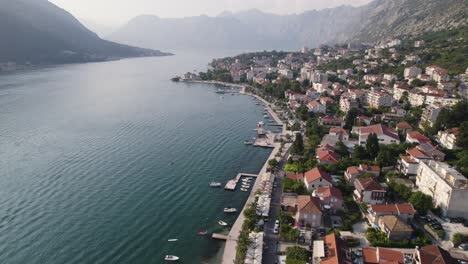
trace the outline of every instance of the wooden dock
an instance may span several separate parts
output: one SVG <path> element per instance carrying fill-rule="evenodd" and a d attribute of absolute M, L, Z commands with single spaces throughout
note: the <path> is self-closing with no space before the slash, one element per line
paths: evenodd
<path fill-rule="evenodd" d="M 254 174 L 241 173 L 237 174 L 236 178 L 228 181 L 223 189 L 233 191 L 235 190 L 238 183 L 242 177 L 256 177 L 259 175 Z"/>
<path fill-rule="evenodd" d="M 213 233 L 212 236 L 213 239 L 224 240 L 226 241 L 229 238 L 228 235 L 219 234 L 217 233 Z"/>

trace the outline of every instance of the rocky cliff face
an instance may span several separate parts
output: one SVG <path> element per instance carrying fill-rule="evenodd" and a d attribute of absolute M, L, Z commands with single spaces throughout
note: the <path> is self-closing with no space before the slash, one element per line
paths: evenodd
<path fill-rule="evenodd" d="M 437 31 L 455 28 L 468 23 L 468 2 L 463 0 L 377 0 L 362 8 L 366 9 L 368 16 L 363 18 L 362 23 L 349 38 L 351 39 L 367 41 L 373 41 L 401 35 L 415 35 L 430 31 Z"/>

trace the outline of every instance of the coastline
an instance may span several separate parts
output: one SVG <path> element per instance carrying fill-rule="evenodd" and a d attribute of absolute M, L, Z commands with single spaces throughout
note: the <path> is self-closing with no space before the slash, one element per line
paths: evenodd
<path fill-rule="evenodd" d="M 253 186 L 245 203 L 236 220 L 232 226 L 230 231 L 223 250 L 221 262 L 223 264 L 231 264 L 235 262 L 237 251 L 237 242 L 245 220 L 244 211 L 248 206 L 250 204 L 255 201 L 256 192 L 259 188 L 262 181 L 262 175 L 267 172 L 268 162 L 275 157 L 281 147 L 281 143 L 275 143 L 269 156 L 260 170 Z M 275 121 L 283 127 L 280 135 L 284 135 L 286 132 L 286 125 L 273 110 L 270 105 L 271 103 L 265 100 L 265 99 L 258 95 L 246 92 L 245 89 L 252 86 L 245 84 L 239 84 L 216 81 L 197 80 L 187 79 L 181 79 L 180 82 L 193 83 L 198 83 L 220 85 L 228 87 L 236 87 L 242 89 L 241 94 L 254 97 L 262 102 L 267 110 Z"/>
<path fill-rule="evenodd" d="M 262 168 L 259 172 L 248 198 L 245 203 L 243 208 L 238 216 L 229 233 L 228 238 L 224 247 L 224 251 L 221 264 L 231 264 L 235 261 L 237 250 L 237 241 L 243 224 L 245 220 L 244 211 L 250 203 L 254 202 L 255 200 L 256 193 L 259 188 L 262 181 L 262 175 L 267 172 L 268 161 L 274 158 L 279 151 L 281 147 L 281 143 L 274 143 L 274 148 L 265 162 Z M 264 103 L 270 114 L 277 123 L 283 125 L 282 132 L 279 134 L 284 135 L 286 129 L 284 124 L 270 106 L 270 103 L 266 101 L 266 100 L 259 96 L 244 92 L 245 95 L 250 95 L 260 100 Z"/>

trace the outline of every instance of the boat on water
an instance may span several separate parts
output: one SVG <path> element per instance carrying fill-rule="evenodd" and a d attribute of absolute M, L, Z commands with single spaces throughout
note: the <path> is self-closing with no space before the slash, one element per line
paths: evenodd
<path fill-rule="evenodd" d="M 208 234 L 208 231 L 206 230 L 202 231 L 195 233 L 199 236 L 203 236 Z"/>
<path fill-rule="evenodd" d="M 216 182 L 212 181 L 214 182 L 210 182 L 209 186 L 212 187 L 221 187 L 222 184 L 220 182 Z"/>
<path fill-rule="evenodd" d="M 165 257 L 165 261 L 178 261 L 179 259 L 179 257 L 172 255 L 166 255 Z"/>
<path fill-rule="evenodd" d="M 268 119 L 271 118 L 267 115 L 263 115 L 264 118 Z"/>
<path fill-rule="evenodd" d="M 218 224 L 222 226 L 226 226 L 229 225 L 225 222 L 220 220 L 219 222 L 218 220 Z"/>
<path fill-rule="evenodd" d="M 168 239 L 168 242 L 174 242 L 178 241 L 178 239 Z"/>
<path fill-rule="evenodd" d="M 266 124 L 262 121 L 261 121 L 257 123 L 259 124 L 257 125 L 261 125 L 262 126 Z"/>
<path fill-rule="evenodd" d="M 255 143 L 252 141 L 247 140 L 243 142 L 245 143 L 243 144 L 248 145 L 252 145 Z"/>
<path fill-rule="evenodd" d="M 236 208 L 228 207 L 226 208 L 224 208 L 224 213 L 234 213 L 238 210 Z"/>
<path fill-rule="evenodd" d="M 240 190 L 246 192 L 249 190 L 245 188 L 241 188 Z"/>
<path fill-rule="evenodd" d="M 242 188 L 249 189 L 250 187 L 250 185 L 242 185 Z"/>
<path fill-rule="evenodd" d="M 215 92 L 219 94 L 223 94 L 227 91 L 220 89 L 219 89 Z"/>

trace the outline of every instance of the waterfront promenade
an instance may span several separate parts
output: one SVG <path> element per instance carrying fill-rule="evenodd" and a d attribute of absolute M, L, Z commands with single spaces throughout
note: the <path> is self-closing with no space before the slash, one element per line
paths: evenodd
<path fill-rule="evenodd" d="M 244 211 L 250 203 L 255 202 L 255 195 L 257 191 L 260 187 L 262 179 L 262 175 L 267 172 L 268 162 L 271 159 L 275 158 L 276 155 L 281 147 L 281 143 L 274 143 L 274 147 L 270 155 L 266 161 L 264 165 L 260 171 L 248 198 L 244 206 L 237 219 L 233 225 L 228 235 L 225 246 L 222 260 L 222 264 L 230 264 L 234 263 L 236 257 L 236 253 L 237 241 L 243 224 L 245 220 Z M 257 95 L 252 95 L 254 96 L 265 104 L 265 106 L 272 117 L 278 124 L 284 124 L 279 118 L 275 112 L 269 107 L 269 103 L 265 100 Z M 283 125 L 283 130 L 281 134 L 284 134 L 285 130 L 285 126 Z"/>

